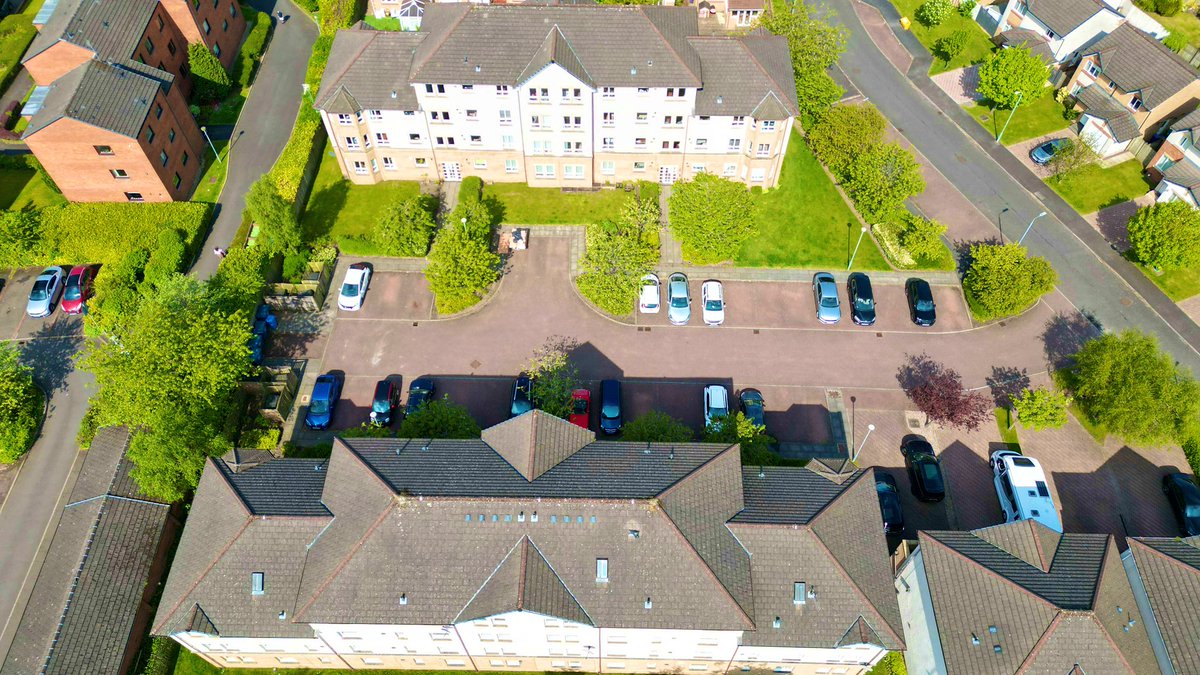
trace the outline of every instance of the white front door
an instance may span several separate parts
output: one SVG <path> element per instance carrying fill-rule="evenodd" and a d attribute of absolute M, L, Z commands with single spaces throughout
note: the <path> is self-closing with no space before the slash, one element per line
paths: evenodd
<path fill-rule="evenodd" d="M 678 166 L 660 166 L 659 180 L 661 184 L 668 185 L 673 184 L 678 178 Z"/>
<path fill-rule="evenodd" d="M 441 165 L 441 169 L 443 180 L 450 181 L 460 181 L 462 177 L 460 165 L 458 162 L 443 162 Z"/>

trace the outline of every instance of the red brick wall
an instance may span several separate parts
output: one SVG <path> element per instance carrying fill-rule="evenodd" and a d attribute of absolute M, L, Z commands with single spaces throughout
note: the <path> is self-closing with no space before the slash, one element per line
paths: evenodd
<path fill-rule="evenodd" d="M 245 20 L 241 8 L 235 0 L 160 0 L 162 7 L 171 15 L 188 41 L 193 42 L 203 41 L 211 50 L 214 46 L 219 47 L 219 58 L 226 68 L 231 68 L 245 31 Z M 205 21 L 208 21 L 208 32 L 204 31 Z"/>
<path fill-rule="evenodd" d="M 174 88 L 167 94 L 158 93 L 138 139 L 145 156 L 173 200 L 185 200 L 190 196 L 195 186 L 203 161 L 204 142 L 198 127 L 189 112 L 186 103 L 178 89 Z M 168 157 L 165 166 L 161 158 L 164 151 Z M 180 177 L 179 186 L 175 185 L 175 175 Z M 153 140 L 149 139 L 153 129 Z"/>
<path fill-rule="evenodd" d="M 27 144 L 69 201 L 127 201 L 125 192 L 139 192 L 146 201 L 172 201 L 172 195 L 138 141 L 73 119 L 63 118 L 25 139 Z M 94 148 L 99 145 L 110 146 L 113 155 L 100 155 Z M 114 169 L 122 169 L 128 174 L 128 178 L 118 179 L 109 172 Z"/>
<path fill-rule="evenodd" d="M 185 96 L 190 93 L 192 84 L 187 66 L 187 40 L 169 13 L 160 5 L 155 11 L 144 31 L 132 56 L 133 59 L 176 75 L 176 82 L 181 84 Z"/>
<path fill-rule="evenodd" d="M 55 80 L 89 60 L 94 56 L 93 52 L 77 45 L 64 41 L 60 41 L 23 64 L 36 84 L 40 86 L 48 86 Z"/>

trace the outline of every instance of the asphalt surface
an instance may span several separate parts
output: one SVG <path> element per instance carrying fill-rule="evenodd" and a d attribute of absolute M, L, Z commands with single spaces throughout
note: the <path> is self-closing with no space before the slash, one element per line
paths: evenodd
<path fill-rule="evenodd" d="M 945 110 L 932 102 L 936 88 L 923 74 L 928 68 L 928 55 L 918 53 L 908 77 L 893 66 L 873 42 L 854 11 L 851 0 L 830 0 L 829 5 L 849 32 L 848 48 L 840 60 L 840 67 L 854 88 L 879 108 L 892 124 L 992 222 L 1025 223 L 1044 210 L 1050 214 L 1039 220 L 1025 242 L 1031 253 L 1048 259 L 1059 274 L 1059 289 L 1078 309 L 1108 331 L 1134 328 L 1156 335 L 1162 347 L 1181 364 L 1200 374 L 1200 329 L 1132 265 L 1123 260 L 1079 215 L 1002 148 L 986 153 L 980 144 L 995 144 L 985 130 L 952 103 Z M 896 11 L 885 1 L 867 3 L 880 9 L 890 21 Z M 924 51 L 909 33 L 900 39 L 911 52 Z"/>

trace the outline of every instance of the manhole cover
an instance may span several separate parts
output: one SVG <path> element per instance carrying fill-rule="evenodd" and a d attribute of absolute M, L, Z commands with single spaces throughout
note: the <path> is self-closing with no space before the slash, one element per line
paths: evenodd
<path fill-rule="evenodd" d="M 470 364 L 470 365 L 473 371 L 479 368 L 482 364 L 481 362 L 477 360 L 473 360 Z"/>

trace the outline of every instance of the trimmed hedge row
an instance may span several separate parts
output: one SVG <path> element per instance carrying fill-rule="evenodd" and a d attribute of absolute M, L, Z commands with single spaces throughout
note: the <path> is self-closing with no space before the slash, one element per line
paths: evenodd
<path fill-rule="evenodd" d="M 169 229 L 177 230 L 189 254 L 194 255 L 198 241 L 208 222 L 212 208 L 210 204 L 186 202 L 162 203 L 75 203 L 43 210 L 42 219 L 44 246 L 50 260 L 73 264 L 115 263 L 133 249 L 153 250 L 157 248 L 163 231 Z"/>
<path fill-rule="evenodd" d="M 233 79 L 242 90 L 248 87 L 262 59 L 270 33 L 272 24 L 270 16 L 266 13 L 255 10 L 247 5 L 242 5 L 243 14 L 253 25 L 240 49 L 234 65 Z"/>
<path fill-rule="evenodd" d="M 290 202 L 296 200 L 308 161 L 314 147 L 318 133 L 323 128 L 319 113 L 306 106 L 302 106 L 290 139 L 270 172 L 281 196 Z"/>
<path fill-rule="evenodd" d="M 341 28 L 349 28 L 362 17 L 365 4 L 364 0 L 318 0 L 320 24 L 321 33 L 331 35 Z"/>

